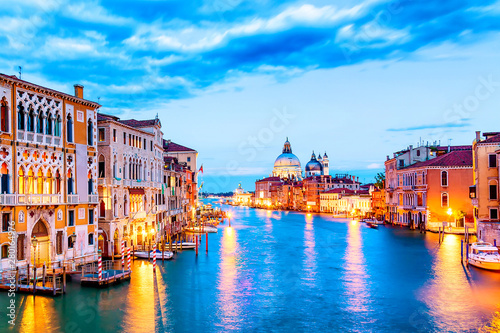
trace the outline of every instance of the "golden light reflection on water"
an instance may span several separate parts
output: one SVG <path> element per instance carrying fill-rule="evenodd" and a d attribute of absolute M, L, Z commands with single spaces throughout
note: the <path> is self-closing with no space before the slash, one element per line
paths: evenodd
<path fill-rule="evenodd" d="M 123 330 L 126 332 L 155 332 L 155 311 L 154 278 L 152 270 L 152 265 L 144 261 L 140 260 L 135 262 L 131 279 L 134 281 L 130 285 L 128 292 L 125 309 L 125 313 L 123 317 Z"/>
<path fill-rule="evenodd" d="M 423 302 L 429 307 L 430 314 L 434 319 L 432 326 L 442 331 L 478 330 L 486 318 L 500 309 L 500 290 L 499 286 L 500 278 L 497 273 L 480 270 L 470 266 L 465 270 L 460 261 L 460 237 L 453 235 L 446 235 L 443 242 L 439 245 L 434 245 L 435 256 L 432 268 L 434 277 L 428 284 L 423 287 L 420 294 Z M 498 327 L 499 323 L 498 315 L 495 315 L 489 326 Z"/>
<path fill-rule="evenodd" d="M 359 223 L 347 223 L 348 228 L 347 241 L 347 246 L 344 258 L 345 264 L 345 275 L 344 279 L 345 283 L 344 293 L 346 297 L 347 305 L 346 310 L 352 312 L 366 312 L 368 309 L 369 295 L 366 286 L 368 278 L 366 271 L 365 259 L 363 253 L 361 232 Z"/>
<path fill-rule="evenodd" d="M 220 252 L 221 259 L 217 289 L 219 290 L 218 297 L 218 307 L 221 313 L 221 318 L 226 329 L 232 329 L 237 322 L 237 320 L 240 315 L 240 307 L 237 298 L 238 283 L 237 256 L 238 245 L 237 242 L 237 235 L 234 229 L 230 227 L 226 227 L 222 237 Z"/>
<path fill-rule="evenodd" d="M 306 221 L 304 235 L 305 255 L 303 264 L 304 266 L 305 278 L 306 284 L 312 287 L 315 281 L 315 277 L 317 270 L 316 258 L 317 254 L 315 250 L 315 241 L 313 223 L 313 218 L 311 214 L 306 214 Z"/>
<path fill-rule="evenodd" d="M 18 298 L 17 302 L 19 302 L 19 311 L 18 313 L 21 317 L 18 324 L 21 332 L 44 332 L 57 331 L 57 327 L 59 324 L 59 318 L 56 317 L 57 312 L 53 310 L 55 298 L 35 296 L 29 295 Z"/>

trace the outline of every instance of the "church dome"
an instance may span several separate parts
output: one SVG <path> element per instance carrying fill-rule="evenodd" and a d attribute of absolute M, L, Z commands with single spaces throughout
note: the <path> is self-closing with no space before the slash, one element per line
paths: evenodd
<path fill-rule="evenodd" d="M 276 160 L 275 159 L 274 167 L 299 167 L 300 169 L 300 162 L 297 156 L 291 153 L 282 153 L 282 154 L 278 156 Z"/>
<path fill-rule="evenodd" d="M 306 164 L 305 169 L 306 172 L 319 171 L 320 173 L 323 169 L 323 167 L 321 163 L 317 160 L 315 155 L 313 151 L 313 153 L 310 161 Z"/>
<path fill-rule="evenodd" d="M 273 175 L 282 178 L 286 178 L 290 179 L 292 178 L 297 179 L 301 179 L 302 174 L 300 161 L 297 156 L 292 153 L 291 145 L 287 138 L 283 148 L 282 153 L 276 159 L 274 165 L 273 171 Z"/>

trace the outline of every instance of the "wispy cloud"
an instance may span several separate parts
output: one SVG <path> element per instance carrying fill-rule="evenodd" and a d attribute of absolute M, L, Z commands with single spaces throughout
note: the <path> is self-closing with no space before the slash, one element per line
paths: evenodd
<path fill-rule="evenodd" d="M 467 122 L 463 122 L 459 123 L 437 124 L 433 124 L 414 126 L 398 128 L 390 128 L 386 130 L 389 132 L 399 132 L 414 131 L 432 129 L 443 129 L 458 128 L 462 128 L 470 126 L 471 125 Z"/>

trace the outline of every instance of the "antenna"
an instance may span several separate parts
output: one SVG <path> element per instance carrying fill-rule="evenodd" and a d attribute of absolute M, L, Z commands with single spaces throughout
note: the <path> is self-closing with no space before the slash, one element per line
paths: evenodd
<path fill-rule="evenodd" d="M 17 67 L 19 68 L 19 79 L 22 79 L 22 67 L 21 66 Z"/>

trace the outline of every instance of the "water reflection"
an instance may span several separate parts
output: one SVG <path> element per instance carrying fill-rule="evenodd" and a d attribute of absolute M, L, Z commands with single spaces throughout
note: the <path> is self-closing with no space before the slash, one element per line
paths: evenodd
<path fill-rule="evenodd" d="M 240 314 L 240 306 L 237 298 L 238 290 L 237 249 L 238 251 L 237 236 L 235 230 L 231 227 L 226 227 L 223 234 L 221 242 L 220 255 L 221 259 L 219 275 L 217 287 L 218 291 L 218 306 L 222 323 L 225 330 L 232 330 L 236 328 Z"/>
<path fill-rule="evenodd" d="M 309 287 L 313 287 L 315 283 L 316 268 L 317 268 L 316 260 L 315 241 L 313 223 L 313 218 L 311 214 L 305 214 L 305 221 L 306 219 L 304 234 L 304 244 L 305 248 L 304 255 L 304 262 L 303 260 L 304 270 L 305 274 L 304 279 Z"/>
<path fill-rule="evenodd" d="M 345 255 L 343 259 L 345 262 L 344 293 L 347 303 L 347 311 L 356 313 L 369 311 L 368 310 L 369 297 L 368 290 L 366 286 L 368 277 L 366 273 L 366 269 L 365 260 L 363 252 L 360 224 L 352 221 L 348 223 L 347 244 Z"/>
<path fill-rule="evenodd" d="M 19 326 L 21 332 L 45 332 L 56 331 L 57 326 L 59 323 L 59 319 L 57 316 L 57 312 L 54 311 L 54 298 L 28 295 L 30 296 L 22 296 L 17 300 L 18 304 L 16 304 L 19 308 L 18 319 L 20 322 Z M 3 321 L 8 319 L 2 318 Z"/>
<path fill-rule="evenodd" d="M 133 269 L 131 278 L 134 283 L 130 283 L 128 294 L 126 301 L 125 312 L 123 319 L 123 329 L 127 332 L 153 332 L 155 329 L 155 315 L 154 302 L 155 298 L 154 291 L 154 283 L 152 265 L 142 260 L 136 260 Z"/>

